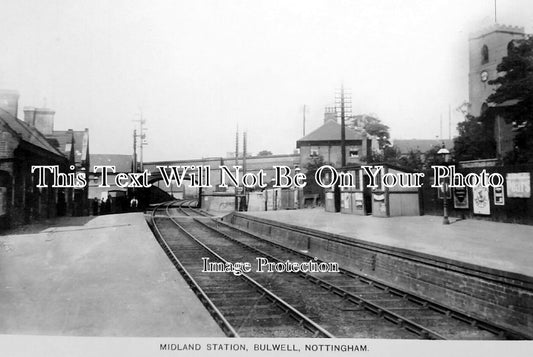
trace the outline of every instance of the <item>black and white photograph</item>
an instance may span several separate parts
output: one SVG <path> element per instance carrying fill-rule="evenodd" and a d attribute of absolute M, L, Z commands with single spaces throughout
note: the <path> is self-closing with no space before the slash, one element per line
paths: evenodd
<path fill-rule="evenodd" d="M 356 356 L 529 356 L 533 351 L 533 6 L 532 0 L 284 0 L 1 0 L 0 5 L 0 217 L 0 356 Z"/>

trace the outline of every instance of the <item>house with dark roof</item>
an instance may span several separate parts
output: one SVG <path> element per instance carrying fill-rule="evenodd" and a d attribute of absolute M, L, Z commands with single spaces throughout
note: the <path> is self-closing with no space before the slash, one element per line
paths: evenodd
<path fill-rule="evenodd" d="M 18 93 L 14 91 L 0 91 L 0 228 L 4 228 L 29 223 L 35 220 L 50 218 L 68 213 L 69 198 L 68 189 L 47 187 L 38 188 L 38 171 L 32 172 L 32 166 L 43 165 L 58 165 L 61 172 L 68 172 L 68 159 L 60 150 L 50 143 L 44 135 L 32 125 L 17 118 L 18 110 Z M 47 171 L 45 175 L 47 182 L 52 182 L 52 173 Z"/>
<path fill-rule="evenodd" d="M 317 157 L 322 156 L 325 162 L 330 164 L 337 168 L 341 168 L 341 158 L 342 154 L 341 147 L 341 125 L 336 120 L 332 119 L 326 121 L 323 125 L 300 139 L 296 142 L 296 146 L 300 149 L 300 167 L 304 168 L 308 162 L 312 162 Z M 363 130 L 358 130 L 346 127 L 345 132 L 346 164 L 353 164 L 361 163 L 364 158 L 368 157 L 372 150 L 378 150 L 378 145 L 377 140 L 369 135 Z"/>

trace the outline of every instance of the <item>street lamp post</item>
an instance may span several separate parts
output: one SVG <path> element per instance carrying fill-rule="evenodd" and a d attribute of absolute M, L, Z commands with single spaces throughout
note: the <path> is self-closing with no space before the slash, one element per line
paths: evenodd
<path fill-rule="evenodd" d="M 442 186 L 443 200 L 443 224 L 446 225 L 450 224 L 448 216 L 447 197 L 447 193 L 449 189 L 447 179 L 443 182 Z M 445 147 L 444 142 L 441 149 L 436 153 L 442 158 L 442 161 L 447 165 L 451 157 L 450 151 Z"/>

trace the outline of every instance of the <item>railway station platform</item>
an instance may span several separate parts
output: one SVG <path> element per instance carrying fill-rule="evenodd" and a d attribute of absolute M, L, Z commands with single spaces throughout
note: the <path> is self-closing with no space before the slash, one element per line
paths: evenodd
<path fill-rule="evenodd" d="M 321 208 L 310 209 L 256 212 L 247 212 L 248 215 L 277 222 L 326 232 L 350 238 L 393 247 L 469 264 L 522 275 L 533 278 L 533 260 L 530 255 L 533 250 L 533 226 L 477 220 L 461 220 L 450 218 L 451 225 L 442 225 L 442 217 L 436 216 L 391 217 L 385 218 L 326 212 Z"/>
<path fill-rule="evenodd" d="M 442 217 L 434 216 L 397 217 L 385 218 L 326 212 L 319 208 L 296 210 L 238 213 L 225 216 L 221 220 L 269 240 L 327 262 L 337 262 L 341 267 L 356 273 L 371 277 L 385 284 L 433 301 L 460 312 L 496 323 L 512 331 L 521 332 L 533 340 L 533 261 L 530 256 L 533 249 L 533 226 L 492 222 L 477 220 L 452 220 L 450 225 L 442 225 Z"/>
<path fill-rule="evenodd" d="M 224 334 L 169 260 L 154 238 L 141 212 L 130 214 L 61 218 L 49 223 L 29 226 L 0 235 L 0 334 L 77 336 L 180 337 L 223 337 Z"/>

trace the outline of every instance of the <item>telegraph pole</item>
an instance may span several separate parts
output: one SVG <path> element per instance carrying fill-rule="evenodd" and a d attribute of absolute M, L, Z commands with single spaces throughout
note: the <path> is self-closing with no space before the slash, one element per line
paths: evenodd
<path fill-rule="evenodd" d="M 341 85 L 340 92 L 336 97 L 335 101 L 337 106 L 335 107 L 340 109 L 338 112 L 336 108 L 337 113 L 340 114 L 341 128 L 341 166 L 346 166 L 346 134 L 345 130 L 346 124 L 346 119 L 351 111 L 351 98 L 348 92 L 344 87 L 344 85 Z"/>
<path fill-rule="evenodd" d="M 341 95 L 340 99 L 341 103 L 341 167 L 344 167 L 346 164 L 346 154 L 345 121 L 345 108 L 344 87 L 345 86 L 341 85 Z"/>
<path fill-rule="evenodd" d="M 247 146 L 247 132 L 244 131 L 243 134 L 243 175 L 245 175 L 247 170 L 246 165 Z"/>
<path fill-rule="evenodd" d="M 306 106 L 304 103 L 303 110 L 303 136 L 305 136 L 305 132 L 306 120 Z"/>
<path fill-rule="evenodd" d="M 246 164 L 247 148 L 247 132 L 243 130 L 243 175 L 245 175 L 247 170 Z M 247 191 L 246 187 L 243 187 L 243 196 L 241 200 L 241 210 L 245 211 L 246 210 L 247 210 Z"/>
<path fill-rule="evenodd" d="M 238 164 L 239 145 L 239 137 L 238 124 L 237 127 L 235 138 L 235 166 L 239 165 Z"/>
<path fill-rule="evenodd" d="M 449 114 L 448 112 L 449 119 L 448 117 L 449 121 L 449 129 L 448 127 L 449 131 L 449 139 L 450 141 L 452 136 L 451 133 L 452 128 L 451 121 L 452 121 L 451 116 L 451 104 L 449 104 Z"/>
<path fill-rule="evenodd" d="M 140 119 L 134 120 L 132 121 L 139 122 L 140 124 L 140 131 L 138 135 L 136 135 L 140 140 L 139 139 L 140 157 L 140 170 L 142 173 L 143 169 L 143 147 L 147 144 L 146 139 L 146 135 L 145 133 L 146 129 L 144 126 L 145 122 L 146 123 L 141 110 L 140 115 Z M 134 142 L 135 144 L 135 139 Z M 135 160 L 136 162 L 136 157 Z"/>
<path fill-rule="evenodd" d="M 237 127 L 235 137 L 235 166 L 238 166 L 239 143 L 239 137 L 238 124 Z M 235 186 L 234 192 L 235 194 L 235 211 L 238 211 L 239 209 L 238 186 Z"/>
<path fill-rule="evenodd" d="M 135 174 L 137 171 L 137 144 L 136 142 L 137 138 L 136 129 L 134 129 L 133 132 L 133 166 L 132 170 Z"/>
<path fill-rule="evenodd" d="M 144 164 L 143 157 L 143 148 L 145 144 L 145 136 L 144 129 L 143 124 L 144 126 L 145 121 L 142 115 L 142 111 L 141 113 L 140 126 L 140 170 L 142 173 L 143 169 L 143 162 Z"/>

